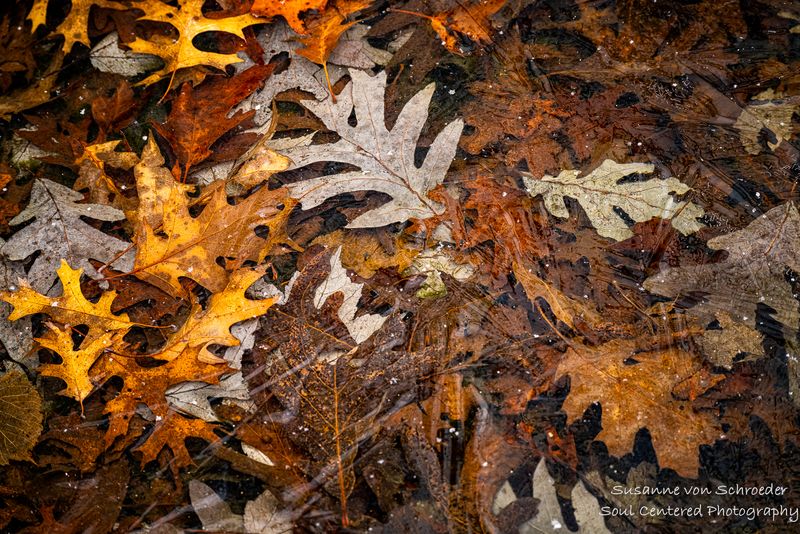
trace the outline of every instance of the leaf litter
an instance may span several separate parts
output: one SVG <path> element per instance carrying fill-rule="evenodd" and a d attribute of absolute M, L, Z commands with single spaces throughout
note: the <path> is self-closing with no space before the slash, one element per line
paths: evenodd
<path fill-rule="evenodd" d="M 720 6 L 712 2 L 586 3 L 486 0 L 381 3 L 368 0 L 230 1 L 25 0 L 0 7 L 4 60 L 0 67 L 0 343 L 0 530 L 10 532 L 526 532 L 788 531 L 800 506 L 793 478 L 800 442 L 800 342 L 797 190 L 800 106 L 798 14 L 782 2 Z"/>

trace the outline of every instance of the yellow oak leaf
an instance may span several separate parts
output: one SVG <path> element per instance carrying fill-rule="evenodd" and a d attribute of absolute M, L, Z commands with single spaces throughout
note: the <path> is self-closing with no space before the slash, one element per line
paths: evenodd
<path fill-rule="evenodd" d="M 63 294 L 58 297 L 50 297 L 43 295 L 32 289 L 26 281 L 20 280 L 20 287 L 15 291 L 0 291 L 0 299 L 12 305 L 14 310 L 7 319 L 13 321 L 26 316 L 38 313 L 45 313 L 59 323 L 71 326 L 88 325 L 90 329 L 83 343 L 90 343 L 101 338 L 108 332 L 113 332 L 118 337 L 122 337 L 135 323 L 131 322 L 127 314 L 114 315 L 111 311 L 111 305 L 116 297 L 116 291 L 105 291 L 95 304 L 85 298 L 80 287 L 81 269 L 72 269 L 63 259 L 57 273 L 63 287 Z"/>
<path fill-rule="evenodd" d="M 195 353 L 200 361 L 211 363 L 224 363 L 206 349 L 211 343 L 226 346 L 237 346 L 240 342 L 230 331 L 230 327 L 235 323 L 263 315 L 278 299 L 253 300 L 245 298 L 245 291 L 264 274 L 264 269 L 240 269 L 231 274 L 228 284 L 222 292 L 211 295 L 204 308 L 197 303 L 193 305 L 189 317 L 182 327 L 170 337 L 165 348 L 154 357 L 161 360 L 173 360 L 186 350 L 190 350 Z"/>
<path fill-rule="evenodd" d="M 134 241 L 138 249 L 134 270 L 136 276 L 174 295 L 184 295 L 184 290 L 179 282 L 180 277 L 190 278 L 215 293 L 224 290 L 228 280 L 228 270 L 239 268 L 244 261 L 251 260 L 260 264 L 273 247 L 281 243 L 293 245 L 285 234 L 285 227 L 294 202 L 288 198 L 285 189 L 269 190 L 263 187 L 235 205 L 228 204 L 223 181 L 216 182 L 205 191 L 202 200 L 208 200 L 199 216 L 192 217 L 189 210 L 192 204 L 186 193 L 189 187 L 176 181 L 163 166 L 164 160 L 156 144 L 151 140 L 143 152 L 140 163 L 134 169 L 140 201 L 138 210 L 134 217 L 135 227 Z M 265 239 L 255 234 L 257 228 L 269 228 Z M 217 262 L 222 257 L 225 268 Z"/>
<path fill-rule="evenodd" d="M 92 6 L 118 10 L 127 10 L 128 7 L 117 2 L 109 0 L 72 0 L 70 10 L 65 19 L 61 22 L 53 33 L 63 35 L 65 39 L 61 49 L 65 54 L 70 52 L 75 43 L 82 43 L 86 46 L 90 46 L 88 31 L 89 18 Z M 27 18 L 32 22 L 32 31 L 36 30 L 40 25 L 45 25 L 48 4 L 48 0 L 35 0 Z"/>
<path fill-rule="evenodd" d="M 51 323 L 48 323 L 49 331 L 45 336 L 36 339 L 40 345 L 55 352 L 61 356 L 62 360 L 61 364 L 43 364 L 38 368 L 42 375 L 59 378 L 66 383 L 66 387 L 57 393 L 73 398 L 80 402 L 83 411 L 83 401 L 94 390 L 95 386 L 90 378 L 89 371 L 99 356 L 113 344 L 114 332 L 106 332 L 90 341 L 84 340 L 78 350 L 74 349 L 74 342 L 69 329 L 62 329 Z"/>
<path fill-rule="evenodd" d="M 138 20 L 143 20 L 169 24 L 176 28 L 180 34 L 178 39 L 163 38 L 157 41 L 151 41 L 138 38 L 128 45 L 135 52 L 155 55 L 161 57 L 165 64 L 162 68 L 141 81 L 138 85 L 148 85 L 174 73 L 179 69 L 202 65 L 213 67 L 224 70 L 227 65 L 243 61 L 235 54 L 226 54 L 199 50 L 192 42 L 201 33 L 213 31 L 230 33 L 244 39 L 243 28 L 265 22 L 252 15 L 246 14 L 222 18 L 208 18 L 202 12 L 202 2 L 179 0 L 177 8 L 160 1 L 149 2 L 145 15 Z"/>

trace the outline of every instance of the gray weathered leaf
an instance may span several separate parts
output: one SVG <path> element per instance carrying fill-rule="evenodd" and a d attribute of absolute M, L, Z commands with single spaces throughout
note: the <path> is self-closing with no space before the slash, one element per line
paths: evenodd
<path fill-rule="evenodd" d="M 791 285 L 785 279 L 784 274 L 787 268 L 800 273 L 800 215 L 792 202 L 772 209 L 753 221 L 744 229 L 709 240 L 707 246 L 712 249 L 729 251 L 728 257 L 722 262 L 666 269 L 647 279 L 643 285 L 648 291 L 670 297 L 695 294 L 702 294 L 702 301 L 689 309 L 690 313 L 709 323 L 722 314 L 726 314 L 734 322 L 727 326 L 733 336 L 735 323 L 746 327 L 754 338 L 741 350 L 753 350 L 757 344 L 756 311 L 759 304 L 765 304 L 774 310 L 773 316 L 783 324 L 787 339 L 794 340 L 800 321 L 797 301 L 794 297 Z M 787 345 L 790 385 L 796 403 L 800 402 L 800 367 L 793 343 Z"/>
<path fill-rule="evenodd" d="M 695 293 L 704 294 L 702 302 L 690 309 L 693 314 L 709 322 L 714 320 L 718 311 L 730 314 L 734 319 L 755 329 L 755 309 L 760 302 L 774 309 L 776 319 L 793 329 L 798 325 L 798 304 L 792 294 L 791 286 L 784 280 L 783 273 L 787 267 L 800 273 L 800 215 L 792 202 L 773 209 L 757 218 L 744 229 L 709 240 L 707 245 L 711 250 L 728 250 L 729 256 L 722 262 L 665 269 L 646 280 L 643 285 L 648 291 L 670 297 Z"/>
<path fill-rule="evenodd" d="M 292 531 L 293 523 L 292 519 L 289 513 L 279 510 L 279 502 L 269 490 L 265 491 L 255 499 L 246 503 L 243 517 L 244 523 L 244 529 L 247 534 L 277 534 L 288 533 Z"/>
<path fill-rule="evenodd" d="M 31 354 L 32 342 L 31 317 L 24 317 L 12 322 L 7 319 L 12 307 L 6 302 L 0 302 L 0 340 L 11 358 L 29 368 L 35 368 L 38 364 L 38 356 Z M 15 290 L 18 279 L 25 277 L 21 262 L 11 262 L 0 256 L 0 290 Z M 4 239 L 0 239 L 0 250 L 5 243 Z"/>
<path fill-rule="evenodd" d="M 201 520 L 204 530 L 251 534 L 279 534 L 291 532 L 293 525 L 293 519 L 290 512 L 279 510 L 279 502 L 269 490 L 265 490 L 259 497 L 246 503 L 243 516 L 232 513 L 230 507 L 207 485 L 197 480 L 193 480 L 189 482 L 190 499 L 195 512 Z"/>
<path fill-rule="evenodd" d="M 131 51 L 121 49 L 118 45 L 118 34 L 113 32 L 100 41 L 90 52 L 90 62 L 99 71 L 131 77 L 136 76 L 160 67 L 163 61 L 155 55 L 135 53 Z"/>
<path fill-rule="evenodd" d="M 267 63 L 275 56 L 282 53 L 290 53 L 290 62 L 288 68 L 270 77 L 262 88 L 244 100 L 236 109 L 257 111 L 252 120 L 259 130 L 269 126 L 272 116 L 272 102 L 275 96 L 285 91 L 295 89 L 312 94 L 316 100 L 323 100 L 329 96 L 324 71 L 322 67 L 293 52 L 302 46 L 297 35 L 283 21 L 268 25 L 258 34 L 257 39 L 265 53 L 264 58 Z M 329 58 L 329 74 L 333 83 L 347 73 L 342 67 L 348 67 L 369 70 L 378 65 L 385 65 L 391 57 L 390 53 L 373 47 L 363 38 L 369 28 L 358 23 L 342 35 L 337 46 Z M 243 56 L 244 61 L 236 66 L 237 70 L 243 70 L 252 66 L 252 62 Z"/>
<path fill-rule="evenodd" d="M 761 99 L 768 95 L 764 94 L 756 97 L 754 101 L 742 110 L 734 125 L 739 132 L 740 139 L 747 152 L 751 154 L 759 154 L 762 150 L 760 136 L 762 129 L 769 130 L 775 139 L 767 139 L 767 144 L 770 150 L 774 151 L 783 140 L 789 140 L 794 130 L 793 115 L 800 110 L 800 98 L 792 98 L 773 100 Z"/>
<path fill-rule="evenodd" d="M 63 258 L 74 268 L 83 268 L 85 273 L 92 278 L 103 277 L 89 262 L 91 258 L 108 264 L 119 271 L 130 271 L 133 267 L 133 256 L 130 244 L 97 230 L 83 221 L 81 216 L 106 222 L 125 219 L 123 212 L 112 207 L 96 204 L 78 204 L 83 195 L 47 179 L 38 179 L 34 182 L 28 206 L 9 222 L 14 226 L 35 219 L 32 223 L 15 233 L 0 249 L 0 254 L 12 260 L 23 260 L 36 252 L 40 252 L 26 275 L 31 287 L 42 293 L 50 291 L 56 279 L 56 271 Z"/>
<path fill-rule="evenodd" d="M 539 500 L 538 511 L 535 517 L 520 526 L 519 534 L 527 534 L 557 532 L 568 532 L 555 491 L 554 481 L 547 470 L 545 461 L 542 457 L 533 475 L 533 497 Z M 605 525 L 597 499 L 587 490 L 583 482 L 579 481 L 573 489 L 571 496 L 572 505 L 575 513 L 575 518 L 579 526 L 579 532 L 590 534 L 611 534 Z"/>
<path fill-rule="evenodd" d="M 352 164 L 361 170 L 323 176 L 291 184 L 289 188 L 292 196 L 300 200 L 303 209 L 312 208 L 339 194 L 358 191 L 377 191 L 390 195 L 393 199 L 380 207 L 363 214 L 348 224 L 348 228 L 378 227 L 415 218 L 425 219 L 442 212 L 444 208 L 427 197 L 427 193 L 442 182 L 454 156 L 463 125 L 460 119 L 450 123 L 439 134 L 430 147 L 421 168 L 414 165 L 418 138 L 428 116 L 428 106 L 434 91 L 434 85 L 430 84 L 411 99 L 404 107 L 391 131 L 385 126 L 384 97 L 386 73 L 382 72 L 372 77 L 363 72 L 352 70 L 352 80 L 338 96 L 335 103 L 329 98 L 322 102 L 304 101 L 304 105 L 322 120 L 328 128 L 338 133 L 341 139 L 335 143 L 296 148 L 283 153 L 293 161 L 292 168 L 299 168 L 319 161 L 331 161 Z M 357 123 L 351 127 L 348 121 L 354 110 Z"/>
<path fill-rule="evenodd" d="M 639 163 L 620 164 L 606 159 L 598 168 L 578 180 L 579 171 L 571 170 L 562 171 L 557 177 L 547 175 L 540 179 L 524 176 L 524 181 L 530 196 L 543 195 L 546 208 L 553 216 L 568 219 L 569 213 L 564 200 L 565 196 L 576 199 L 600 235 L 619 241 L 627 239 L 633 236 L 624 219 L 614 211 L 615 207 L 622 209 L 632 220 L 639 222 L 647 221 L 654 217 L 671 220 L 673 226 L 683 234 L 691 234 L 704 226 L 696 220 L 705 213 L 700 207 L 690 202 L 676 201 L 670 193 L 683 194 L 691 189 L 675 178 L 619 183 L 625 177 L 634 174 L 650 174 L 654 172 L 654 165 Z"/>
<path fill-rule="evenodd" d="M 359 344 L 366 340 L 383 325 L 387 317 L 376 314 L 366 314 L 356 317 L 358 303 L 362 293 L 363 284 L 353 282 L 349 277 L 346 270 L 341 263 L 341 247 L 339 247 L 330 259 L 331 270 L 327 278 L 317 287 L 313 303 L 318 310 L 330 296 L 338 292 L 343 294 L 343 302 L 338 311 L 338 317 L 344 323 L 353 339 Z"/>
<path fill-rule="evenodd" d="M 197 480 L 190 480 L 189 485 L 189 495 L 192 506 L 196 514 L 201 520 L 204 530 L 243 533 L 244 529 L 243 520 L 241 516 L 233 514 L 228 504 L 223 501 L 209 486 Z"/>

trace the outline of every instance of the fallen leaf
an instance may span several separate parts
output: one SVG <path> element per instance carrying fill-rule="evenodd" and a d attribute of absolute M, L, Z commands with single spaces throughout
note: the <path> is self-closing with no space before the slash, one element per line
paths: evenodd
<path fill-rule="evenodd" d="M 78 350 L 74 350 L 74 343 L 71 333 L 68 329 L 61 329 L 55 325 L 48 323 L 49 331 L 45 336 L 35 339 L 41 346 L 57 353 L 62 359 L 62 363 L 40 365 L 39 372 L 43 375 L 59 378 L 66 383 L 66 387 L 57 393 L 68 396 L 80 402 L 83 408 L 83 402 L 90 393 L 94 390 L 95 386 L 90 379 L 89 371 L 99 356 L 110 347 L 115 334 L 113 331 L 105 332 L 100 336 L 90 340 L 83 341 Z"/>
<path fill-rule="evenodd" d="M 183 171 L 182 176 L 186 177 L 191 167 L 203 161 L 212 154 L 211 145 L 224 134 L 252 116 L 254 111 L 247 112 L 239 111 L 231 115 L 232 108 L 240 101 L 261 86 L 275 68 L 270 65 L 253 67 L 231 78 L 217 77 L 203 83 L 195 89 L 188 83 L 184 83 L 177 98 L 173 101 L 169 116 L 165 122 L 153 124 L 157 132 L 168 141 L 174 152 Z"/>
<path fill-rule="evenodd" d="M 63 54 L 58 53 L 51 61 L 46 71 L 36 79 L 34 83 L 21 90 L 8 95 L 4 95 L 0 96 L 0 119 L 5 120 L 10 119 L 12 115 L 35 107 L 45 103 L 51 100 L 51 93 L 56 81 L 56 77 L 62 66 L 63 60 Z"/>
<path fill-rule="evenodd" d="M 800 273 L 800 215 L 792 202 L 774 208 L 752 221 L 746 228 L 711 239 L 706 245 L 713 250 L 724 250 L 728 252 L 727 258 L 720 262 L 680 267 L 668 268 L 649 278 L 643 284 L 644 288 L 653 293 L 671 297 L 695 294 L 703 295 L 701 301 L 690 309 L 690 313 L 708 322 L 714 321 L 718 312 L 726 313 L 736 322 L 746 325 L 752 329 L 756 327 L 756 307 L 762 302 L 774 310 L 773 316 L 791 331 L 796 331 L 800 322 L 797 303 L 790 285 L 784 278 L 784 271 L 786 267 Z"/>
<path fill-rule="evenodd" d="M 74 0 L 67 15 L 51 35 L 64 35 L 62 50 L 64 54 L 70 53 L 75 43 L 81 43 L 90 47 L 88 32 L 89 19 L 92 7 L 95 6 L 107 9 L 120 10 L 129 9 L 125 5 L 109 0 Z M 35 0 L 28 17 L 32 24 L 32 31 L 45 24 L 46 20 L 47 7 L 49 0 Z"/>
<path fill-rule="evenodd" d="M 173 295 L 183 295 L 184 291 L 179 279 L 183 277 L 191 278 L 213 292 L 220 292 L 225 286 L 229 276 L 226 268 L 217 263 L 218 258 L 224 258 L 226 267 L 236 266 L 247 260 L 261 262 L 274 246 L 280 243 L 291 243 L 285 235 L 285 226 L 294 203 L 285 196 L 285 189 L 270 190 L 263 187 L 235 205 L 228 204 L 223 182 L 211 191 L 205 190 L 208 201 L 198 217 L 191 217 L 189 209 L 192 203 L 186 193 L 189 187 L 175 181 L 170 172 L 163 167 L 164 160 L 152 138 L 143 152 L 140 163 L 134 168 L 140 202 L 134 220 L 136 225 L 134 238 L 138 251 L 133 271 L 136 276 Z M 267 238 L 258 237 L 255 230 L 260 227 L 269 227 Z"/>
<path fill-rule="evenodd" d="M 106 379 L 114 375 L 121 377 L 127 386 L 117 397 L 107 403 L 105 411 L 110 415 L 109 429 L 104 440 L 110 445 L 119 436 L 127 432 L 131 418 L 139 404 L 145 404 L 156 417 L 156 424 L 152 433 L 138 449 L 142 454 L 142 465 L 154 460 L 165 445 L 173 451 L 176 468 L 188 465 L 192 462 L 184 442 L 186 437 L 195 436 L 210 442 L 218 441 L 213 431 L 214 426 L 201 419 L 188 419 L 175 412 L 170 406 L 167 397 L 170 388 L 182 383 L 200 381 L 211 384 L 218 384 L 221 376 L 231 370 L 224 362 L 208 351 L 208 345 L 236 346 L 241 342 L 229 332 L 233 324 L 264 314 L 278 299 L 252 300 L 244 298 L 245 291 L 263 275 L 263 270 L 242 269 L 233 273 L 226 287 L 220 292 L 211 296 L 205 308 L 194 302 L 187 321 L 167 341 L 163 347 L 148 357 L 163 363 L 157 366 L 141 366 L 134 357 L 114 356 L 101 358 L 95 368 L 97 375 Z M 136 387 L 141 384 L 147 384 L 146 388 Z"/>
<path fill-rule="evenodd" d="M 750 154 L 756 155 L 762 152 L 761 132 L 765 129 L 772 133 L 772 137 L 767 139 L 767 145 L 770 150 L 775 151 L 782 141 L 791 139 L 796 128 L 793 123 L 793 115 L 800 111 L 800 103 L 796 97 L 784 100 L 765 100 L 757 99 L 744 108 L 736 120 L 734 126 L 739 132 L 740 139 L 746 151 Z"/>
<path fill-rule="evenodd" d="M 712 444 L 721 434 L 716 421 L 707 413 L 694 411 L 689 403 L 672 398 L 672 386 L 692 377 L 700 368 L 691 353 L 676 349 L 656 350 L 649 352 L 636 352 L 632 341 L 613 341 L 593 348 L 584 346 L 568 348 L 556 371 L 556 376 L 570 375 L 570 391 L 562 407 L 571 421 L 581 418 L 588 407 L 595 402 L 602 403 L 602 428 L 596 439 L 604 442 L 612 455 L 621 456 L 629 451 L 640 428 L 648 428 L 661 468 L 672 468 L 684 477 L 696 477 L 699 466 L 699 445 Z M 633 361 L 626 363 L 630 357 Z"/>
<path fill-rule="evenodd" d="M 84 342 L 92 344 L 95 340 L 105 337 L 107 333 L 112 332 L 120 338 L 134 325 L 125 314 L 116 315 L 111 312 L 111 306 L 117 292 L 111 291 L 104 292 L 96 304 L 87 300 L 80 287 L 80 278 L 83 273 L 83 269 L 73 269 L 63 260 L 56 274 L 62 283 L 62 295 L 58 297 L 49 297 L 37 292 L 24 280 L 20 280 L 20 286 L 16 290 L 0 292 L 0 298 L 14 307 L 13 311 L 9 316 L 9 320 L 14 321 L 20 318 L 38 313 L 44 313 L 60 324 L 72 326 L 87 325 L 89 329 Z"/>
<path fill-rule="evenodd" d="M 331 53 L 336 46 L 342 34 L 355 24 L 355 21 L 346 22 L 349 17 L 372 4 L 372 0 L 333 0 L 321 15 L 312 19 L 310 23 L 306 24 L 306 36 L 299 38 L 304 47 L 299 49 L 295 52 L 315 63 L 322 65 L 325 71 L 330 93 L 335 103 L 327 63 Z"/>
<path fill-rule="evenodd" d="M 56 278 L 55 271 L 62 260 L 82 269 L 92 278 L 101 278 L 102 274 L 94 268 L 89 259 L 101 261 L 119 270 L 130 270 L 132 263 L 131 254 L 126 254 L 131 248 L 130 244 L 102 232 L 84 222 L 81 217 L 104 221 L 115 221 L 124 219 L 124 214 L 115 208 L 99 204 L 78 204 L 83 195 L 47 179 L 38 179 L 34 182 L 28 206 L 9 223 L 13 225 L 18 225 L 35 219 L 32 223 L 15 233 L 2 247 L 1 252 L 11 260 L 24 260 L 34 253 L 40 252 L 27 272 L 27 278 L 32 287 L 38 291 L 49 292 Z"/>
<path fill-rule="evenodd" d="M 541 458 L 533 475 L 533 496 L 539 501 L 536 516 L 522 525 L 519 530 L 520 534 L 530 534 L 546 532 L 559 532 L 566 529 L 566 523 L 561 512 L 561 508 L 555 490 L 555 482 L 547 470 L 545 459 Z M 578 532 L 582 532 L 594 534 L 612 534 L 605 525 L 598 500 L 588 490 L 582 480 L 577 482 L 571 493 L 571 503 L 574 511 L 575 519 L 579 526 Z"/>
<path fill-rule="evenodd" d="M 257 16 L 269 19 L 280 16 L 285 20 L 294 31 L 300 34 L 306 33 L 306 28 L 304 23 L 301 19 L 301 15 L 307 12 L 322 12 L 326 8 L 327 0 L 290 0 L 279 2 L 275 2 L 271 0 L 254 0 L 250 12 Z"/>
<path fill-rule="evenodd" d="M 127 44 L 134 52 L 158 56 L 165 62 L 163 67 L 141 81 L 138 85 L 149 85 L 169 75 L 173 76 L 177 70 L 200 65 L 204 65 L 224 70 L 225 66 L 242 61 L 236 54 L 227 54 L 200 50 L 194 44 L 195 37 L 205 32 L 227 32 L 244 40 L 243 28 L 264 22 L 249 14 L 245 14 L 222 18 L 208 18 L 202 12 L 202 4 L 185 0 L 179 0 L 177 8 L 158 0 L 149 2 L 145 14 L 138 19 L 168 24 L 177 29 L 180 35 L 178 39 L 162 38 L 152 41 L 139 38 Z"/>
<path fill-rule="evenodd" d="M 364 314 L 356 317 L 358 310 L 358 303 L 362 292 L 363 284 L 355 283 L 351 280 L 341 263 L 341 246 L 330 257 L 330 272 L 327 278 L 317 287 L 314 298 L 314 305 L 319 309 L 332 294 L 339 293 L 343 294 L 343 300 L 338 310 L 338 317 L 344 324 L 357 345 L 362 343 L 383 325 L 387 317 L 375 314 Z"/>
<path fill-rule="evenodd" d="M 110 176 L 106 172 L 106 166 L 127 170 L 134 166 L 138 161 L 136 154 L 131 152 L 117 152 L 116 149 L 121 141 L 112 141 L 104 143 L 85 146 L 84 153 L 76 162 L 79 167 L 79 175 L 72 188 L 78 191 L 89 189 L 89 196 L 88 200 L 94 203 L 115 207 L 124 210 L 131 207 L 132 201 L 126 198 Z"/>
<path fill-rule="evenodd" d="M 160 67 L 162 62 L 157 55 L 136 53 L 122 49 L 118 45 L 119 37 L 115 31 L 102 39 L 90 52 L 90 61 L 93 67 L 102 72 L 116 74 L 128 77 L 134 77 Z"/>
<path fill-rule="evenodd" d="M 670 193 L 685 194 L 690 188 L 675 178 L 619 183 L 622 179 L 634 174 L 650 174 L 654 172 L 654 165 L 639 163 L 620 164 L 606 159 L 599 167 L 579 180 L 580 171 L 563 171 L 556 177 L 547 175 L 537 180 L 529 176 L 523 177 L 530 196 L 543 195 L 547 210 L 556 217 L 569 218 L 569 212 L 563 198 L 568 196 L 577 200 L 600 235 L 619 241 L 632 237 L 633 233 L 620 215 L 614 211 L 614 207 L 621 209 L 633 220 L 639 222 L 646 221 L 654 217 L 671 220 L 673 226 L 683 234 L 691 234 L 704 226 L 695 219 L 703 215 L 703 209 L 691 202 L 675 201 Z"/>
<path fill-rule="evenodd" d="M 42 429 L 41 397 L 36 389 L 22 372 L 16 371 L 10 371 L 0 375 L 0 407 L 4 415 L 0 420 L 0 465 L 7 465 L 11 460 L 24 461 L 32 461 L 31 450 L 37 441 Z"/>
<path fill-rule="evenodd" d="M 361 170 L 323 176 L 288 185 L 292 196 L 298 199 L 304 209 L 310 209 L 337 195 L 349 192 L 369 190 L 382 192 L 392 197 L 391 201 L 376 209 L 363 214 L 348 224 L 347 228 L 379 227 L 413 218 L 426 219 L 442 212 L 443 208 L 426 196 L 428 192 L 442 182 L 453 158 L 463 125 L 461 120 L 454 120 L 442 130 L 431 145 L 423 164 L 417 168 L 414 158 L 417 140 L 427 117 L 427 108 L 434 91 L 433 83 L 414 96 L 405 106 L 390 132 L 385 126 L 383 94 L 386 83 L 385 71 L 372 77 L 359 71 L 351 71 L 352 81 L 339 95 L 335 103 L 330 99 L 323 102 L 304 101 L 304 105 L 323 121 L 328 128 L 338 133 L 341 138 L 337 143 L 298 147 L 283 153 L 293 161 L 293 168 L 300 168 L 319 161 L 336 161 L 357 166 Z M 357 126 L 349 126 L 348 119 L 354 110 L 357 121 Z"/>
<path fill-rule="evenodd" d="M 210 531 L 220 531 L 251 534 L 283 534 L 293 529 L 293 520 L 291 514 L 279 509 L 279 500 L 267 489 L 255 499 L 246 503 L 243 515 L 237 515 L 232 512 L 229 505 L 222 500 L 209 486 L 197 480 L 191 480 L 189 484 L 190 499 L 193 509 L 200 519 L 204 529 Z"/>

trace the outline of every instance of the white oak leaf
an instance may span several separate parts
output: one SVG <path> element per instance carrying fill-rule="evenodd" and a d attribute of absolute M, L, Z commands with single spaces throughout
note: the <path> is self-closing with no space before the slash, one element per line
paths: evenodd
<path fill-rule="evenodd" d="M 16 232 L 0 249 L 0 253 L 11 260 L 23 260 L 36 252 L 40 252 L 27 273 L 27 278 L 32 288 L 46 294 L 52 287 L 57 277 L 56 272 L 63 259 L 75 268 L 82 268 L 87 276 L 94 278 L 103 277 L 88 260 L 93 259 L 109 264 L 114 269 L 127 272 L 133 268 L 133 256 L 130 252 L 132 245 L 98 230 L 83 221 L 83 217 L 103 221 L 115 221 L 125 219 L 124 213 L 112 207 L 98 204 L 78 204 L 84 198 L 81 194 L 59 184 L 46 179 L 37 179 L 33 185 L 28 206 L 10 221 L 10 225 L 17 225 L 33 220 L 31 224 Z"/>
<path fill-rule="evenodd" d="M 569 213 L 563 197 L 570 197 L 577 200 L 600 235 L 619 241 L 632 237 L 633 233 L 620 215 L 615 212 L 615 207 L 621 209 L 632 219 L 637 222 L 647 221 L 654 217 L 671 220 L 672 225 L 684 235 L 698 231 L 703 225 L 695 219 L 704 214 L 702 208 L 690 202 L 675 200 L 670 193 L 685 194 L 690 188 L 675 178 L 646 180 L 620 183 L 623 178 L 636 174 L 653 174 L 654 165 L 639 163 L 620 164 L 606 159 L 599 167 L 582 178 L 578 178 L 580 171 L 564 170 L 556 177 L 546 175 L 540 179 L 534 179 L 529 175 L 523 177 L 527 190 L 531 196 L 543 195 L 546 209 L 553 215 L 560 218 L 569 218 Z"/>
<path fill-rule="evenodd" d="M 337 97 L 335 102 L 330 98 L 320 102 L 305 100 L 304 105 L 325 123 L 327 128 L 336 132 L 342 138 L 335 143 L 298 147 L 283 153 L 293 161 L 292 169 L 322 161 L 340 162 L 356 166 L 361 170 L 327 175 L 291 184 L 289 188 L 292 196 L 300 201 L 303 209 L 312 208 L 337 195 L 359 191 L 377 191 L 393 197 L 390 201 L 378 208 L 364 213 L 348 224 L 347 228 L 363 228 L 378 227 L 411 219 L 426 219 L 441 213 L 444 208 L 427 197 L 427 193 L 442 182 L 455 154 L 463 123 L 460 119 L 454 120 L 439 133 L 430 147 L 420 168 L 415 165 L 418 138 L 428 117 L 428 106 L 434 91 L 434 84 L 429 85 L 413 97 L 404 107 L 390 131 L 385 125 L 384 96 L 386 76 L 384 71 L 372 77 L 361 71 L 351 70 L 352 80 Z M 357 124 L 351 127 L 349 120 L 354 111 Z"/>

